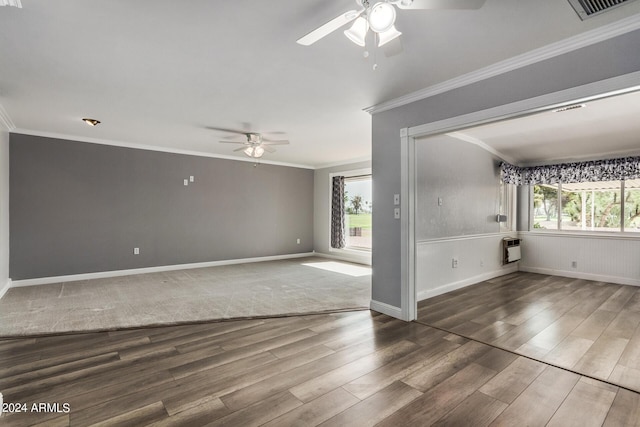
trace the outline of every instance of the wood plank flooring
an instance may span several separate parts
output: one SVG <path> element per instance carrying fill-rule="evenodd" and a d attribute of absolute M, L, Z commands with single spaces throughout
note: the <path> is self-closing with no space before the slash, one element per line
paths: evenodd
<path fill-rule="evenodd" d="M 5 403 L 26 403 L 28 410 L 22 413 L 5 413 L 0 419 L 2 426 L 44 425 L 49 426 L 115 425 L 120 426 L 374 426 L 476 426 L 555 425 L 608 426 L 637 425 L 640 418 L 640 394 L 623 389 L 422 324 L 402 322 L 376 312 L 362 311 L 307 316 L 235 321 L 0 341 L 0 387 Z M 60 404 L 42 412 L 30 411 L 34 403 Z M 618 323 L 617 330 L 628 330 L 623 321 Z"/>
<path fill-rule="evenodd" d="M 631 286 L 527 273 L 514 273 L 423 301 L 418 304 L 418 322 L 457 334 L 591 377 L 604 380 L 640 392 L 640 288 Z"/>

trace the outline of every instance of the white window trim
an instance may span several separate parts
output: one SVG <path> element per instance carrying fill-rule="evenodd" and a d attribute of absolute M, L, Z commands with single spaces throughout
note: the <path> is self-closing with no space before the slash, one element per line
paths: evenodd
<path fill-rule="evenodd" d="M 516 231 L 516 216 L 518 215 L 517 208 L 517 186 L 512 184 L 502 184 L 507 186 L 507 190 L 505 192 L 506 199 L 505 202 L 506 205 L 505 210 L 505 214 L 507 218 L 505 229 L 500 226 L 499 233 L 507 233 Z"/>

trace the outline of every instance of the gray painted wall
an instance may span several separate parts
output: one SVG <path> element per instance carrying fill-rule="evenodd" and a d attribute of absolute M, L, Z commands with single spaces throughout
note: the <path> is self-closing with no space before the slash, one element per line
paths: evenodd
<path fill-rule="evenodd" d="M 445 135 L 416 140 L 416 157 L 417 161 L 416 176 L 416 241 L 429 239 L 500 232 L 500 225 L 496 221 L 500 201 L 499 192 L 500 182 L 498 158 L 480 147 Z M 442 198 L 442 205 L 438 206 L 438 198 Z"/>
<path fill-rule="evenodd" d="M 371 168 L 371 161 L 365 161 L 315 170 L 314 177 L 314 192 L 315 196 L 314 203 L 314 250 L 319 253 L 330 254 L 330 207 L 331 203 L 330 196 L 330 173 L 350 171 Z M 370 255 L 361 259 L 358 257 L 351 257 L 355 260 L 370 263 Z"/>
<path fill-rule="evenodd" d="M 9 201 L 9 132 L 0 125 L 0 293 L 9 280 Z"/>
<path fill-rule="evenodd" d="M 313 171 L 304 169 L 246 162 L 133 149 L 17 134 L 10 134 L 10 275 L 13 280 L 149 267 L 309 252 L 313 250 Z M 195 182 L 184 187 L 183 179 L 195 176 Z M 140 247 L 140 255 L 133 255 L 133 247 Z"/>
<path fill-rule="evenodd" d="M 373 263 L 372 298 L 376 301 L 400 307 L 401 296 L 400 221 L 393 219 L 393 193 L 400 193 L 401 171 L 400 144 L 400 129 L 430 123 L 511 103 L 626 74 L 640 70 L 640 57 L 637 53 L 640 45 L 640 30 L 630 33 L 476 83 L 444 93 L 394 109 L 373 115 L 372 128 L 372 161 L 375 180 L 373 196 L 376 201 L 373 210 Z"/>

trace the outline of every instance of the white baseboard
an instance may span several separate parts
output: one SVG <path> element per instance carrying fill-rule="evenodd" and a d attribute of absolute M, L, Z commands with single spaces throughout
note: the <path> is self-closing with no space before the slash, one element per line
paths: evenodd
<path fill-rule="evenodd" d="M 250 263 L 309 257 L 316 255 L 313 253 L 299 253 L 293 254 L 259 257 L 217 261 L 152 267 L 123 270 L 110 271 L 60 276 L 29 279 L 15 280 L 11 282 L 11 287 L 31 286 L 74 281 L 126 276 L 131 275 L 161 272 L 190 269 L 212 267 L 227 265 Z"/>
<path fill-rule="evenodd" d="M 4 296 L 10 287 L 12 287 L 12 283 L 11 279 L 7 279 L 6 283 L 5 284 L 1 289 L 0 287 L 0 299 Z"/>
<path fill-rule="evenodd" d="M 496 270 L 478 275 L 459 281 L 441 286 L 437 288 L 418 292 L 417 296 L 417 300 L 420 301 L 459 289 L 484 281 L 519 271 L 519 266 L 517 264 L 498 270 Z"/>
<path fill-rule="evenodd" d="M 390 316 L 402 320 L 402 312 L 401 308 L 393 306 L 388 304 L 373 300 L 370 300 L 370 309 Z"/>
<path fill-rule="evenodd" d="M 635 286 L 640 286 L 640 279 L 634 279 L 623 277 L 612 276 L 572 271 L 560 270 L 545 268 L 531 267 L 521 266 L 519 271 L 527 272 L 550 275 L 572 278 L 596 281 Z"/>

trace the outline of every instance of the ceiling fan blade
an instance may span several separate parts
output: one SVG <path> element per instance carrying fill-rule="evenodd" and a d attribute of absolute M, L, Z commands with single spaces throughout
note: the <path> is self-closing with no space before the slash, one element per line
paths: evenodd
<path fill-rule="evenodd" d="M 221 140 L 218 142 L 223 143 L 238 144 L 247 145 L 247 142 L 245 141 L 231 141 Z"/>
<path fill-rule="evenodd" d="M 270 153 L 274 153 L 276 150 L 276 149 L 266 145 L 262 144 L 261 147 L 266 151 Z"/>
<path fill-rule="evenodd" d="M 268 146 L 271 145 L 288 145 L 289 143 L 289 141 L 264 141 L 263 139 L 262 145 Z"/>
<path fill-rule="evenodd" d="M 403 0 L 400 0 L 394 3 L 398 8 L 403 9 L 474 9 L 478 9 L 482 7 L 487 0 L 413 0 L 410 4 L 406 4 L 407 2 Z"/>
<path fill-rule="evenodd" d="M 348 23 L 354 20 L 364 12 L 364 9 L 359 11 L 355 10 L 351 10 L 344 13 L 335 18 L 297 40 L 297 43 L 305 46 L 309 46 L 324 37 Z"/>
<path fill-rule="evenodd" d="M 242 135 L 245 135 L 249 132 L 233 129 L 222 128 L 216 127 L 206 127 L 206 129 L 224 132 L 230 133 L 234 133 Z"/>
<path fill-rule="evenodd" d="M 399 54 L 403 52 L 403 47 L 400 36 L 382 46 L 383 53 L 387 57 L 391 57 Z"/>
<path fill-rule="evenodd" d="M 219 140 L 219 142 L 224 143 L 231 143 L 244 144 L 248 142 L 247 139 L 247 138 L 238 139 L 227 138 Z"/>
<path fill-rule="evenodd" d="M 237 152 L 239 151 L 246 150 L 246 147 L 240 147 L 242 148 L 238 148 L 234 150 L 233 151 L 233 152 Z"/>

